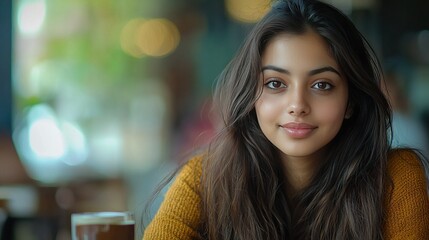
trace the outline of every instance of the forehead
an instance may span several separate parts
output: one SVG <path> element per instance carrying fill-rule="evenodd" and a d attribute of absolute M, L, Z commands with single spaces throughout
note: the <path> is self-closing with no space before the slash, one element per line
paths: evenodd
<path fill-rule="evenodd" d="M 282 33 L 275 36 L 268 42 L 262 54 L 261 62 L 262 66 L 267 65 L 278 65 L 279 67 L 292 68 L 298 67 L 303 69 L 308 68 L 320 67 L 322 65 L 328 65 L 340 70 L 336 61 L 333 56 L 327 43 L 321 36 L 312 30 L 308 30 L 301 34 L 296 34 Z"/>

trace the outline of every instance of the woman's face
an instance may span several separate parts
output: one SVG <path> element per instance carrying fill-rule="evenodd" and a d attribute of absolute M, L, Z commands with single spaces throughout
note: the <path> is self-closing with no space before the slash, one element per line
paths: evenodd
<path fill-rule="evenodd" d="M 269 141 L 277 147 L 283 154 L 283 158 L 314 158 L 319 159 L 323 157 L 323 149 L 337 134 L 345 117 L 347 106 L 348 92 L 347 81 L 342 76 L 338 65 L 330 53 L 328 46 L 322 38 L 311 30 L 299 35 L 281 34 L 271 39 L 262 55 L 261 64 L 262 69 L 261 80 L 263 87 L 262 93 L 255 105 L 258 122 L 262 131 Z"/>

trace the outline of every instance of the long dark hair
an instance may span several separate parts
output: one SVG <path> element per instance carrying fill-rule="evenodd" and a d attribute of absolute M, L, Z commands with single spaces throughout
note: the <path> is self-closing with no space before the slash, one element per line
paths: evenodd
<path fill-rule="evenodd" d="M 387 183 L 386 169 L 387 155 L 390 147 L 387 132 L 390 126 L 390 106 L 378 86 L 382 78 L 379 63 L 369 44 L 348 18 L 334 7 L 318 1 L 302 0 L 278 1 L 269 13 L 253 28 L 240 50 L 220 76 L 214 97 L 222 118 L 222 128 L 218 136 L 211 144 L 207 154 L 203 161 L 202 190 L 202 201 L 203 231 L 209 239 L 268 239 L 272 240 L 289 239 L 382 239 L 383 193 Z M 284 179 L 278 151 L 267 139 L 262 132 L 257 122 L 254 105 L 261 92 L 260 74 L 261 70 L 260 62 L 262 54 L 269 40 L 281 33 L 302 34 L 310 28 L 324 38 L 341 70 L 348 82 L 349 90 L 348 105 L 352 111 L 350 119 L 345 120 L 338 134 L 329 145 L 327 160 L 308 187 L 303 190 L 296 198 L 297 205 L 291 210 L 284 189 Z"/>

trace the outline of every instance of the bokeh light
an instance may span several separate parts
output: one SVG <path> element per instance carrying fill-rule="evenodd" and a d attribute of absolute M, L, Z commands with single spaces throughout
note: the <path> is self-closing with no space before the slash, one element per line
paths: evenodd
<path fill-rule="evenodd" d="M 165 56 L 174 51 L 177 47 L 180 41 L 180 34 L 176 25 L 167 19 L 157 18 L 159 19 L 151 19 L 147 20 L 141 19 L 131 19 L 124 27 L 121 34 L 121 45 L 123 50 L 130 55 L 139 58 L 146 56 L 159 57 Z"/>
<path fill-rule="evenodd" d="M 46 4 L 44 0 L 28 0 L 26 1 L 22 1 L 18 9 L 18 27 L 21 33 L 26 34 L 33 34 L 38 32 L 41 28 L 45 19 L 46 15 Z"/>
<path fill-rule="evenodd" d="M 66 151 L 66 146 L 65 141 L 63 135 L 61 131 L 54 120 L 49 118 L 40 118 L 31 123 L 29 130 L 29 136 L 30 146 L 31 150 L 35 153 L 38 158 L 45 159 L 57 159 L 63 157 Z"/>
<path fill-rule="evenodd" d="M 89 153 L 88 146 L 86 138 L 81 129 L 78 125 L 70 121 L 61 120 L 52 108 L 46 104 L 37 104 L 28 108 L 24 115 L 23 121 L 18 123 L 14 132 L 14 136 L 17 148 L 21 158 L 30 168 L 32 177 L 40 181 L 47 183 L 64 178 L 70 177 L 71 172 L 65 173 L 58 172 L 66 165 L 71 166 L 81 165 L 87 160 Z M 48 168 L 51 173 L 46 175 Z"/>
<path fill-rule="evenodd" d="M 241 22 L 250 23 L 254 23 L 258 21 L 267 13 L 271 6 L 271 0 L 225 0 L 225 4 L 227 12 L 232 18 Z"/>

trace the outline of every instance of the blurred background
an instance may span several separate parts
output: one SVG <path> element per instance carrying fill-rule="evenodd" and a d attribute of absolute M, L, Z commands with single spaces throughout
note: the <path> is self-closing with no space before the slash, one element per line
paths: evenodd
<path fill-rule="evenodd" d="M 237 49 L 246 34 L 271 5 L 269 0 L 129 0 L 125 1 L 105 0 L 1 0 L 0 5 L 0 240 L 70 240 L 70 214 L 74 212 L 95 211 L 134 211 L 137 221 L 137 240 L 141 237 L 144 228 L 162 199 L 162 193 L 155 199 L 148 214 L 142 212 L 158 183 L 194 151 L 208 142 L 213 134 L 210 98 L 215 80 Z M 380 58 L 385 69 L 386 84 L 383 86 L 394 108 L 394 146 L 407 145 L 428 152 L 429 119 L 429 2 L 416 0 L 325 0 L 344 11 L 355 23 L 372 45 Z"/>

